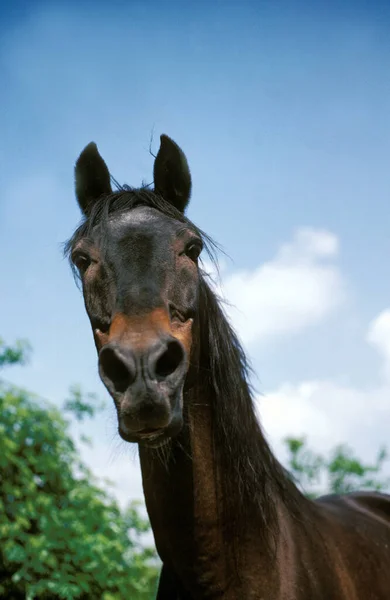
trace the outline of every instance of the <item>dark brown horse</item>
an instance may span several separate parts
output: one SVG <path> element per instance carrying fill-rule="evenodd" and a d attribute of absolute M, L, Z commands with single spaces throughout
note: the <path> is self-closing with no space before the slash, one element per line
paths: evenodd
<path fill-rule="evenodd" d="M 161 600 L 193 599 L 282 600 L 388 600 L 390 596 L 390 496 L 367 492 L 325 497 L 312 503 L 300 493 L 271 452 L 255 416 L 244 353 L 198 263 L 203 244 L 210 249 L 210 240 L 183 215 L 191 193 L 191 179 L 185 155 L 171 139 L 164 135 L 154 165 L 154 189 L 125 187 L 112 191 L 109 172 L 94 143 L 85 147 L 76 164 L 76 195 L 85 219 L 67 244 L 71 260 L 81 278 L 85 304 L 93 329 L 101 378 L 113 398 L 117 413 L 119 434 L 125 441 L 138 443 L 146 503 L 158 552 L 163 563 L 157 598 Z"/>

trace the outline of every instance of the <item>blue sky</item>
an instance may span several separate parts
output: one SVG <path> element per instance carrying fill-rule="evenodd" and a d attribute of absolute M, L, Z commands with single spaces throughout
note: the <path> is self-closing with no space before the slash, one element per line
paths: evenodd
<path fill-rule="evenodd" d="M 227 297 L 246 315 L 247 324 L 231 313 L 258 373 L 257 387 L 280 411 L 266 416 L 266 427 L 277 447 L 277 438 L 291 425 L 282 417 L 287 395 L 290 399 L 292 429 L 310 434 L 311 422 L 331 422 L 333 413 L 326 413 L 327 397 L 333 393 L 334 407 L 349 397 L 349 412 L 361 401 L 360 426 L 351 431 L 347 426 L 338 433 L 368 455 L 381 440 L 390 416 L 381 399 L 373 410 L 370 398 L 388 385 L 382 373 L 387 360 L 386 313 L 375 330 L 374 322 L 390 305 L 389 255 L 390 57 L 390 6 L 383 2 L 304 3 L 232 2 L 173 2 L 17 3 L 0 6 L 0 158 L 1 162 L 0 239 L 1 264 L 0 335 L 9 342 L 26 336 L 35 348 L 30 366 L 6 372 L 6 378 L 60 403 L 70 383 L 77 382 L 107 398 L 97 376 L 95 352 L 82 301 L 61 251 L 61 243 L 69 237 L 80 218 L 73 191 L 73 165 L 81 149 L 94 139 L 116 179 L 135 185 L 151 180 L 153 163 L 147 147 L 154 131 L 153 150 L 157 149 L 160 132 L 172 136 L 186 152 L 195 182 L 189 216 L 223 245 L 231 259 L 223 263 L 222 278 Z M 90 427 L 98 438 L 104 432 L 106 445 L 100 445 L 102 464 L 112 451 L 115 429 L 109 400 L 106 413 Z M 321 434 L 313 427 L 313 445 L 345 440 Z M 323 402 L 303 384 L 320 385 Z M 322 406 L 313 416 L 310 397 Z M 264 320 L 254 325 L 256 305 Z M 372 428 L 364 434 L 363 421 L 373 420 Z M 248 323 L 255 334 L 248 338 Z M 363 435 L 367 443 L 357 444 Z"/>

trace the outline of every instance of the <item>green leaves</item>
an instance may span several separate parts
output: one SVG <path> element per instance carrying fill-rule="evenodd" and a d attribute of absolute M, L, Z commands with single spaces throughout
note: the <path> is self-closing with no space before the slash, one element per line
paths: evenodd
<path fill-rule="evenodd" d="M 0 368 L 9 365 L 18 364 L 23 365 L 28 361 L 31 348 L 29 344 L 26 340 L 20 340 L 16 342 L 14 346 L 6 346 L 4 341 L 0 337 Z"/>
<path fill-rule="evenodd" d="M 80 386 L 74 385 L 70 387 L 70 397 L 65 402 L 63 406 L 63 410 L 70 413 L 80 422 L 87 418 L 92 418 L 104 408 L 104 403 L 99 403 L 96 395 L 91 393 L 83 394 Z"/>
<path fill-rule="evenodd" d="M 68 433 L 68 425 L 56 408 L 39 402 L 28 394 L 1 384 L 0 392 L 0 597 L 87 599 L 92 598 L 148 600 L 154 597 L 158 571 L 155 550 L 143 547 L 140 541 L 141 534 L 149 529 L 149 524 L 141 517 L 137 505 L 132 505 L 123 514 L 114 499 L 101 489 L 90 471 L 81 463 L 74 444 Z M 93 416 L 95 407 L 89 408 L 80 391 L 73 388 L 69 403 L 76 414 L 83 416 Z"/>
<path fill-rule="evenodd" d="M 293 477 L 304 491 L 308 497 L 315 497 L 321 494 L 315 487 L 319 485 L 326 488 L 322 493 L 335 493 L 342 494 L 357 490 L 387 490 L 390 486 L 390 478 L 385 478 L 381 475 L 383 464 L 388 458 L 386 450 L 382 447 L 378 453 L 377 458 L 374 464 L 365 464 L 355 456 L 352 450 L 346 445 L 337 446 L 330 454 L 329 459 L 315 453 L 307 448 L 305 438 L 286 438 L 285 442 L 289 451 L 288 468 Z"/>
<path fill-rule="evenodd" d="M 381 448 L 378 452 L 376 460 L 374 464 L 364 464 L 354 456 L 353 452 L 348 446 L 342 445 L 335 448 L 331 455 L 330 460 L 327 464 L 331 489 L 336 493 L 346 493 L 357 489 L 366 490 L 386 490 L 390 485 L 390 478 L 384 479 L 378 477 L 381 472 L 383 464 L 387 459 L 387 453 L 385 448 Z"/>

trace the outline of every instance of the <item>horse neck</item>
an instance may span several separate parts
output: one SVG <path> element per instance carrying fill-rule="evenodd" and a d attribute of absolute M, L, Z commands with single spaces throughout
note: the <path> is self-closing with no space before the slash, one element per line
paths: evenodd
<path fill-rule="evenodd" d="M 220 476 L 231 477 L 232 473 L 221 473 L 227 466 L 220 463 L 215 448 L 212 418 L 213 414 L 210 399 L 197 396 L 190 399 L 185 430 L 174 443 L 168 456 L 140 447 L 140 455 L 145 499 L 158 553 L 164 564 L 172 569 L 194 597 L 211 598 L 232 598 L 247 597 L 247 580 L 253 577 L 264 581 L 266 592 L 279 585 L 279 574 L 275 569 L 275 553 L 281 537 L 285 539 L 291 534 L 288 528 L 284 503 L 275 491 L 266 500 L 274 506 L 273 516 L 278 522 L 264 524 L 264 514 L 249 507 L 243 509 L 238 481 L 231 489 L 236 490 L 228 505 L 230 510 L 227 514 L 223 512 L 225 488 Z M 235 552 L 238 548 L 240 565 L 237 567 Z M 237 572 L 242 572 L 245 581 L 240 582 Z M 236 522 L 231 522 L 234 509 Z M 276 530 L 278 539 L 274 539 Z"/>
<path fill-rule="evenodd" d="M 275 572 L 275 559 L 280 535 L 285 535 L 289 501 L 294 509 L 302 502 L 300 494 L 285 475 L 282 468 L 273 456 L 263 436 L 256 417 L 246 376 L 245 357 L 212 292 L 206 287 L 202 313 L 204 320 L 200 325 L 199 369 L 192 378 L 196 386 L 184 396 L 185 427 L 165 457 L 155 451 L 140 448 L 140 455 L 145 499 L 159 555 L 196 593 L 194 597 L 218 597 L 218 590 L 227 589 L 238 572 L 248 571 L 259 574 L 260 564 L 270 585 L 269 575 Z M 215 596 L 209 591 L 215 589 Z"/>
<path fill-rule="evenodd" d="M 140 458 L 145 499 L 158 553 L 163 562 L 176 573 L 188 588 L 200 591 L 204 585 L 207 589 L 214 585 L 218 587 L 226 575 L 225 571 L 226 565 L 221 549 L 223 542 L 223 526 L 218 509 L 219 486 L 216 482 L 216 467 L 214 455 L 210 406 L 208 400 L 189 394 L 185 399 L 189 405 L 186 409 L 186 421 L 182 432 L 169 449 L 151 450 L 140 447 Z M 213 573 L 209 573 L 210 563 L 214 564 Z"/>

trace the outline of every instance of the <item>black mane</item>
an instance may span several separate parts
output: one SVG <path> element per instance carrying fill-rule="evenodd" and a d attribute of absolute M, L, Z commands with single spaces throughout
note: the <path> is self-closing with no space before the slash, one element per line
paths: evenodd
<path fill-rule="evenodd" d="M 226 521 L 232 524 L 231 531 L 226 532 L 229 543 L 236 553 L 235 542 L 242 531 L 242 524 L 248 521 L 248 514 L 260 516 L 261 528 L 257 535 L 264 538 L 264 543 L 273 545 L 278 534 L 275 497 L 279 497 L 287 508 L 290 514 L 299 518 L 301 494 L 293 483 L 289 474 L 275 458 L 264 436 L 257 418 L 253 400 L 253 392 L 249 382 L 250 368 L 247 358 L 240 342 L 224 313 L 220 301 L 203 278 L 201 285 L 201 293 L 199 315 L 204 322 L 200 324 L 200 330 L 206 332 L 206 339 L 201 340 L 201 350 L 200 367 L 213 396 L 211 406 L 214 431 L 214 452 L 217 458 L 216 464 L 220 466 L 219 480 L 222 486 L 223 509 Z"/>

